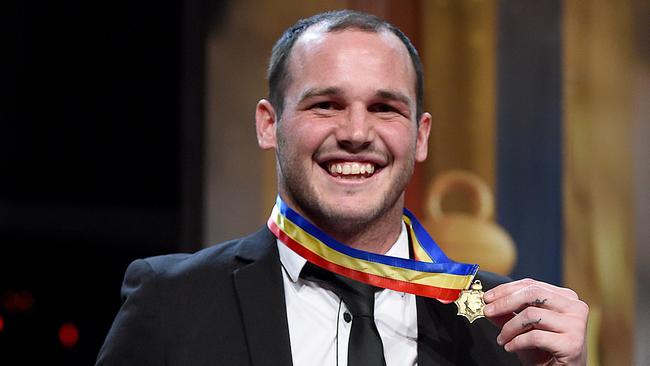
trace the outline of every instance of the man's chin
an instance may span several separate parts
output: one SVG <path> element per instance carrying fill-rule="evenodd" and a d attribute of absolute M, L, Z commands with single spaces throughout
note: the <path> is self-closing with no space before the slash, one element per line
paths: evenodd
<path fill-rule="evenodd" d="M 322 225 L 330 227 L 328 229 L 340 231 L 346 231 L 364 229 L 377 218 L 378 209 L 365 206 L 365 207 L 360 204 L 358 206 L 346 204 L 344 205 L 338 205 L 327 207 L 323 207 L 320 212 L 319 218 Z"/>

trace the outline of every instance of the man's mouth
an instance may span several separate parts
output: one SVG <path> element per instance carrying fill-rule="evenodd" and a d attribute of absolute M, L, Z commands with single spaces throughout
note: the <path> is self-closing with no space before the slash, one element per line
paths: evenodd
<path fill-rule="evenodd" d="M 372 176 L 375 172 L 377 168 L 374 163 L 364 162 L 340 162 L 331 161 L 326 163 L 324 167 L 331 175 L 335 177 L 348 178 L 367 178 Z"/>

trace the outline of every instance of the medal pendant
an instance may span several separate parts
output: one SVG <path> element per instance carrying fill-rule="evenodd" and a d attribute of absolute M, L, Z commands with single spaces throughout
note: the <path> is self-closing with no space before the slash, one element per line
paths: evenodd
<path fill-rule="evenodd" d="M 475 280 L 472 284 L 469 290 L 464 290 L 455 302 L 458 309 L 457 315 L 463 316 L 468 319 L 470 323 L 479 318 L 484 317 L 483 308 L 484 310 L 485 304 L 483 296 L 482 286 L 480 280 Z"/>

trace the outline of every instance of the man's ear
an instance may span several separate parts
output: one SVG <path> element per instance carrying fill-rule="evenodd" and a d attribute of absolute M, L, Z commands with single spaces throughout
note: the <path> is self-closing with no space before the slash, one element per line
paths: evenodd
<path fill-rule="evenodd" d="M 417 133 L 416 146 L 416 152 L 415 157 L 417 162 L 423 162 L 426 158 L 428 154 L 428 140 L 431 128 L 432 118 L 430 114 L 425 112 L 420 119 Z"/>
<path fill-rule="evenodd" d="M 255 116 L 256 120 L 256 132 L 259 148 L 267 150 L 277 147 L 276 130 L 277 126 L 276 115 L 274 108 L 268 100 L 262 99 L 257 103 Z"/>

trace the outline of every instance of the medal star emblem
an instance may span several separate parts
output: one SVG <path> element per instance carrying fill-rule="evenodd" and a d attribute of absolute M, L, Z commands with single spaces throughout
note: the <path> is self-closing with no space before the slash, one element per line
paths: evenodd
<path fill-rule="evenodd" d="M 469 290 L 462 291 L 458 299 L 454 301 L 458 309 L 457 315 L 463 316 L 468 319 L 470 323 L 479 318 L 485 317 L 483 311 L 485 304 L 483 297 L 482 285 L 480 280 L 475 280 Z"/>

